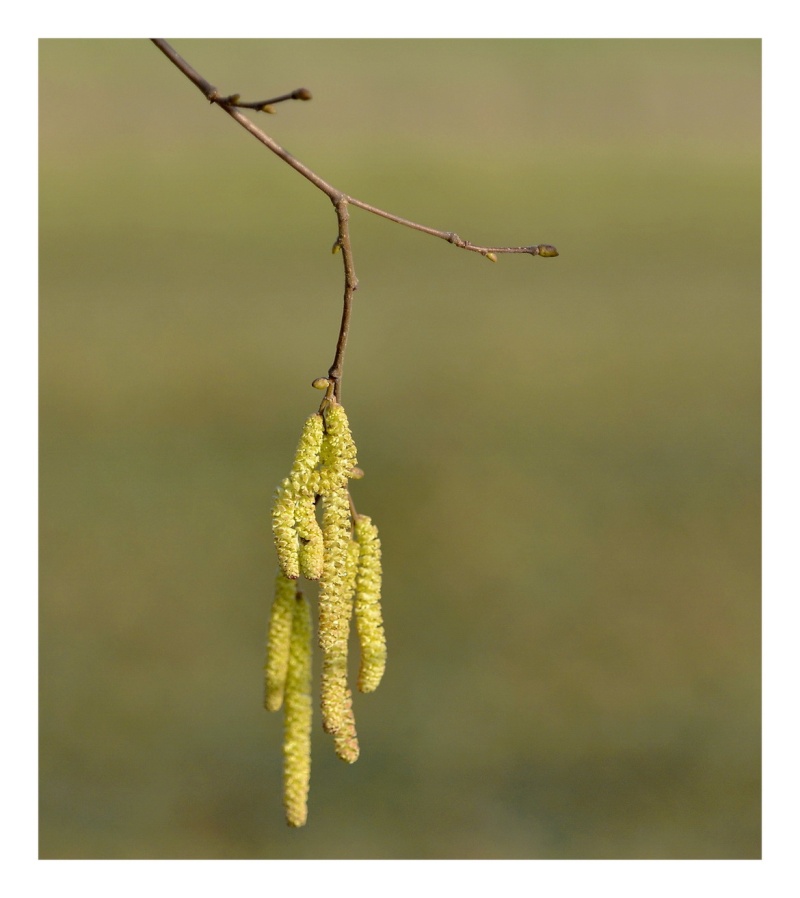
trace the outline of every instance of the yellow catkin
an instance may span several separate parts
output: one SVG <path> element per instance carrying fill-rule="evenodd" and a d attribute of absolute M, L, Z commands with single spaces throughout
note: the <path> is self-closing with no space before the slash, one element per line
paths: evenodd
<path fill-rule="evenodd" d="M 279 570 L 276 578 L 274 599 L 271 610 L 268 632 L 267 654 L 265 664 L 265 686 L 264 707 L 270 711 L 277 711 L 282 705 L 289 661 L 291 632 L 297 586 L 295 581 L 288 578 Z"/>
<path fill-rule="evenodd" d="M 303 576 L 312 581 L 319 580 L 322 574 L 324 558 L 323 551 L 323 534 L 316 517 L 314 499 L 313 494 L 297 498 L 295 509 L 296 532 L 299 538 L 299 549 L 298 558 L 300 570 Z"/>
<path fill-rule="evenodd" d="M 348 642 L 358 561 L 359 547 L 353 540 L 347 540 L 344 575 L 341 585 L 341 590 L 334 600 L 335 604 L 331 612 L 331 625 L 335 628 L 324 648 L 321 692 L 321 703 L 323 727 L 327 733 L 337 733 L 345 722 L 347 697 Z"/>
<path fill-rule="evenodd" d="M 295 827 L 303 826 L 307 819 L 307 803 L 310 780 L 312 704 L 311 689 L 311 622 L 309 605 L 302 593 L 297 592 L 293 612 L 289 659 L 285 692 L 284 741 L 283 745 L 284 765 L 284 808 L 288 825 Z"/>
<path fill-rule="evenodd" d="M 289 478 L 285 478 L 277 489 L 272 512 L 272 528 L 278 560 L 282 571 L 287 578 L 295 580 L 300 576 L 298 538 L 295 522 L 295 496 Z"/>
<path fill-rule="evenodd" d="M 343 655 L 334 650 L 323 655 L 321 689 L 321 707 L 323 728 L 325 732 L 335 734 L 340 730 L 344 722 L 344 711 L 347 686 L 346 680 L 347 674 L 347 660 L 346 651 Z"/>
<path fill-rule="evenodd" d="M 316 581 L 320 579 L 323 568 L 323 556 L 324 550 L 322 537 L 321 534 L 308 541 L 301 541 L 299 556 L 300 569 L 303 576 L 312 581 Z"/>
<path fill-rule="evenodd" d="M 309 480 L 318 466 L 324 433 L 324 423 L 322 417 L 318 412 L 306 419 L 295 455 L 290 477 L 294 490 L 299 493 L 308 485 Z"/>
<path fill-rule="evenodd" d="M 336 753 L 338 757 L 348 763 L 353 763 L 358 759 L 360 750 L 355 725 L 355 720 L 352 705 L 352 691 L 347 687 L 342 726 L 334 735 L 334 744 Z"/>
<path fill-rule="evenodd" d="M 299 541 L 298 560 L 300 573 L 309 580 L 318 580 L 322 572 L 323 561 L 322 532 L 316 517 L 315 504 L 316 494 L 318 490 L 320 474 L 317 470 L 324 433 L 324 423 L 322 417 L 318 412 L 308 418 L 304 425 L 289 478 L 294 498 L 294 525 Z"/>
<path fill-rule="evenodd" d="M 323 496 L 329 495 L 346 486 L 347 480 L 357 465 L 356 450 L 347 416 L 343 407 L 337 404 L 332 404 L 325 410 L 325 432 L 322 442 L 320 454 L 321 469 L 320 474 L 319 491 Z"/>
<path fill-rule="evenodd" d="M 354 535 L 360 549 L 354 609 L 361 654 L 358 687 L 359 691 L 366 693 L 374 691 L 380 683 L 385 669 L 387 653 L 380 600 L 382 572 L 381 557 L 381 546 L 377 528 L 368 516 L 359 515 L 354 525 Z"/>
<path fill-rule="evenodd" d="M 319 643 L 323 651 L 329 651 L 332 645 L 339 639 L 343 622 L 344 594 L 346 586 L 348 547 L 350 542 L 350 514 L 349 497 L 345 487 L 323 498 L 322 526 L 324 543 L 324 561 L 319 594 Z"/>
<path fill-rule="evenodd" d="M 319 479 L 318 465 L 324 432 L 324 423 L 320 414 L 315 413 L 305 421 L 289 477 L 284 479 L 278 488 L 273 505 L 272 524 L 274 539 L 280 565 L 285 575 L 291 579 L 297 579 L 301 572 L 310 579 L 318 579 L 321 572 L 319 553 L 321 531 L 315 517 L 314 501 Z M 301 545 L 313 544 L 311 550 L 300 553 Z"/>

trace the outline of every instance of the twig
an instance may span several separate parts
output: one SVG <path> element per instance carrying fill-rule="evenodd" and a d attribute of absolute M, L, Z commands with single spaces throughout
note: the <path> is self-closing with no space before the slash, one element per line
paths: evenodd
<path fill-rule="evenodd" d="M 343 302 L 343 312 L 334 360 L 327 377 L 334 383 L 334 395 L 340 401 L 340 389 L 343 361 L 348 337 L 353 295 L 358 286 L 358 280 L 355 273 L 352 250 L 349 233 L 349 218 L 348 201 L 346 197 L 341 196 L 334 203 L 338 221 L 339 236 L 333 247 L 334 252 L 341 249 L 344 263 L 345 283 Z"/>
<path fill-rule="evenodd" d="M 462 239 L 455 232 L 436 229 L 416 223 L 357 199 L 350 196 L 349 203 L 379 216 L 408 227 L 440 238 L 460 248 L 475 252 L 488 257 L 499 254 L 527 253 L 535 256 L 550 257 L 557 256 L 558 252 L 554 246 L 546 244 L 512 247 L 495 247 L 481 246 Z"/>
<path fill-rule="evenodd" d="M 557 249 L 549 244 L 508 247 L 493 247 L 477 245 L 463 239 L 454 232 L 435 229 L 404 218 L 347 195 L 324 180 L 255 125 L 237 109 L 244 108 L 273 113 L 271 105 L 290 99 L 310 100 L 312 95 L 304 87 L 267 101 L 241 102 L 239 93 L 222 96 L 214 86 L 204 78 L 164 39 L 152 39 L 153 43 L 189 80 L 193 82 L 210 102 L 219 106 L 259 141 L 329 197 L 335 208 L 338 221 L 338 237 L 333 251 L 342 250 L 345 279 L 342 320 L 334 360 L 328 373 L 334 397 L 340 401 L 343 360 L 347 342 L 353 295 L 357 287 L 349 230 L 348 206 L 354 206 L 412 229 L 440 238 L 462 249 L 477 253 L 496 263 L 499 254 L 528 254 L 533 256 L 552 257 L 559 255 Z"/>
<path fill-rule="evenodd" d="M 263 101 L 247 102 L 240 102 L 240 94 L 233 94 L 226 97 L 216 97 L 212 100 L 220 105 L 234 106 L 240 108 L 247 108 L 268 113 L 274 113 L 273 105 L 288 100 L 293 100 L 297 99 L 306 101 L 312 99 L 311 93 L 305 88 L 299 88 L 289 93 Z"/>

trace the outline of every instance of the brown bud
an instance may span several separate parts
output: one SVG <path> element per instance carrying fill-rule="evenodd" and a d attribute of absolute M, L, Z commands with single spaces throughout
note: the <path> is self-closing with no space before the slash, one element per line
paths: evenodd
<path fill-rule="evenodd" d="M 557 250 L 554 246 L 547 244 L 541 244 L 536 247 L 538 255 L 544 257 L 554 257 L 559 255 Z"/>

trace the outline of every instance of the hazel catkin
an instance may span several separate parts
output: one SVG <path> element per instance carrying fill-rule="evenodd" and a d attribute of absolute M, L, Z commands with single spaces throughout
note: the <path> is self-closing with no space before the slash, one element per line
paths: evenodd
<path fill-rule="evenodd" d="M 300 576 L 298 535 L 296 529 L 295 495 L 289 478 L 285 478 L 277 488 L 272 511 L 272 526 L 275 545 L 279 563 L 284 575 L 290 579 L 295 580 Z"/>
<path fill-rule="evenodd" d="M 352 705 L 352 692 L 347 686 L 343 712 L 343 717 L 341 725 L 334 735 L 334 746 L 337 756 L 347 763 L 353 763 L 358 759 L 360 751 L 355 724 L 355 720 Z"/>
<path fill-rule="evenodd" d="M 359 561 L 355 597 L 355 617 L 360 646 L 360 667 L 358 681 L 359 691 L 366 693 L 374 691 L 380 683 L 385 669 L 387 652 L 380 600 L 382 575 L 381 546 L 377 528 L 369 516 L 359 515 L 355 523 L 354 535 L 359 547 Z"/>
<path fill-rule="evenodd" d="M 308 490 L 310 482 L 320 460 L 320 454 L 324 433 L 324 423 L 322 417 L 318 412 L 308 417 L 305 422 L 297 448 L 290 475 L 293 489 L 298 493 Z"/>
<path fill-rule="evenodd" d="M 320 476 L 319 491 L 321 495 L 325 496 L 345 487 L 349 476 L 357 465 L 356 450 L 347 416 L 344 409 L 341 405 L 335 403 L 328 406 L 325 412 L 325 430 L 320 452 Z"/>
<path fill-rule="evenodd" d="M 335 642 L 340 639 L 345 619 L 344 614 L 347 571 L 348 548 L 350 541 L 350 518 L 349 497 L 345 487 L 323 497 L 322 527 L 324 546 L 323 571 L 320 580 L 319 605 L 319 643 L 323 651 L 329 651 Z"/>
<path fill-rule="evenodd" d="M 319 411 L 306 419 L 290 472 L 277 488 L 272 513 L 272 527 L 279 565 L 268 631 L 268 652 L 265 664 L 265 706 L 269 711 L 284 707 L 284 806 L 289 826 L 306 824 L 310 766 L 312 628 L 308 603 L 296 586 L 300 576 L 319 581 L 318 616 L 318 640 L 322 653 L 321 702 L 323 729 L 332 735 L 337 756 L 350 764 L 359 758 L 359 747 L 353 708 L 353 693 L 348 683 L 348 645 L 351 621 L 355 617 L 360 649 L 359 691 L 371 693 L 379 684 L 386 665 L 386 646 L 380 602 L 381 582 L 381 548 L 377 530 L 369 517 L 357 515 L 349 495 L 348 480 L 363 477 L 346 413 L 333 394 L 330 380 L 319 378 L 312 385 L 328 390 Z"/>
<path fill-rule="evenodd" d="M 315 512 L 315 502 L 319 478 L 318 466 L 324 431 L 323 418 L 316 412 L 305 421 L 289 477 L 283 480 L 277 491 L 273 507 L 272 527 L 279 562 L 285 575 L 291 579 L 297 579 L 301 573 L 308 579 L 315 580 L 321 575 L 322 561 L 322 536 Z"/>
<path fill-rule="evenodd" d="M 284 807 L 288 825 L 295 827 L 303 826 L 307 819 L 307 803 L 310 780 L 312 704 L 311 687 L 311 659 L 312 655 L 310 610 L 306 598 L 298 591 L 296 595 L 293 612 L 289 659 L 285 689 L 284 734 L 283 752 L 284 758 Z"/>
<path fill-rule="evenodd" d="M 337 733 L 345 723 L 347 696 L 348 643 L 358 562 L 359 546 L 348 537 L 343 575 L 334 595 L 326 596 L 325 622 L 322 616 L 322 595 L 320 599 L 320 633 L 322 638 L 324 628 L 323 662 L 321 692 L 321 703 L 323 727 L 327 733 Z"/>
<path fill-rule="evenodd" d="M 277 711 L 282 705 L 289 661 L 291 632 L 296 590 L 296 581 L 288 578 L 280 569 L 276 577 L 274 601 L 272 605 L 268 630 L 267 653 L 265 664 L 265 695 L 264 700 L 265 708 L 270 711 Z"/>

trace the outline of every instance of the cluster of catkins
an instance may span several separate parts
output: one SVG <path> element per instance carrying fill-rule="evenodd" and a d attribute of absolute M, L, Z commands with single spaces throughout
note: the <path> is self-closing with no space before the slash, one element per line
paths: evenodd
<path fill-rule="evenodd" d="M 289 477 L 284 479 L 277 490 L 273 511 L 273 532 L 280 566 L 269 625 L 267 658 L 265 666 L 265 707 L 272 712 L 284 706 L 284 806 L 289 826 L 302 826 L 306 822 L 310 770 L 312 625 L 308 601 L 298 587 L 299 576 L 319 583 L 319 613 L 318 636 L 323 655 L 321 699 L 323 729 L 333 736 L 336 754 L 349 764 L 358 759 L 359 750 L 352 705 L 352 694 L 347 681 L 350 622 L 354 616 L 360 648 L 359 691 L 367 693 L 377 689 L 386 664 L 386 647 L 380 602 L 381 578 L 381 549 L 377 529 L 369 517 L 356 514 L 348 490 L 348 479 L 362 477 L 356 458 L 356 450 L 344 408 L 331 397 L 327 397 L 320 411 L 309 417 L 305 423 Z M 316 506 L 322 504 L 319 522 Z"/>

